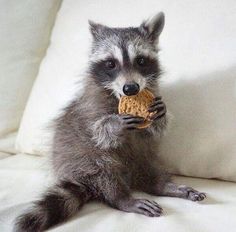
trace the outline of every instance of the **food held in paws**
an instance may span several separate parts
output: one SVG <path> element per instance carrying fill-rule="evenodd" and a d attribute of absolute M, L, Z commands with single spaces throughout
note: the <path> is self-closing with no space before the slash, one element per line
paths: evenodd
<path fill-rule="evenodd" d="M 152 104 L 155 97 L 154 96 L 149 90 L 145 89 L 144 89 L 136 95 L 130 96 L 122 96 L 120 99 L 118 108 L 119 114 L 130 114 L 130 115 L 143 117 L 145 119 L 143 123 L 136 128 L 140 128 L 139 129 L 145 128 L 151 125 L 152 121 L 150 118 L 154 113 L 152 112 L 151 114 L 148 110 L 149 106 Z"/>

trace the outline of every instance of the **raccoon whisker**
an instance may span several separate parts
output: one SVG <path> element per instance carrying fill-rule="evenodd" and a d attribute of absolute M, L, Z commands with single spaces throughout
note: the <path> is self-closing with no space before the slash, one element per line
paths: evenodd
<path fill-rule="evenodd" d="M 107 90 L 110 90 L 111 91 L 110 96 L 115 95 L 116 95 L 115 91 L 113 90 L 111 84 L 109 83 L 107 84 L 103 87 Z"/>
<path fill-rule="evenodd" d="M 153 75 L 151 76 L 147 76 L 146 81 L 148 82 L 150 82 L 154 79 L 152 78 L 156 78 L 157 77 Z"/>
<path fill-rule="evenodd" d="M 159 74 L 157 73 L 159 72 L 157 72 L 149 74 L 150 76 L 155 75 Z"/>
<path fill-rule="evenodd" d="M 104 85 L 104 88 L 108 90 L 113 90 L 111 84 L 110 83 L 106 83 L 108 84 Z"/>
<path fill-rule="evenodd" d="M 154 73 L 150 74 L 146 76 L 147 80 L 147 81 L 151 81 L 149 80 L 147 79 L 151 78 L 157 78 L 158 77 L 158 73 Z"/>

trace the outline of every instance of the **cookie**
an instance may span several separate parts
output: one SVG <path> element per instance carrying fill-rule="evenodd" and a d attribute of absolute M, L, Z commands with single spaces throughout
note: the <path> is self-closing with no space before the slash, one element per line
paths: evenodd
<path fill-rule="evenodd" d="M 148 109 L 151 104 L 152 104 L 155 97 L 154 96 L 149 90 L 145 89 L 144 89 L 136 95 L 130 96 L 122 96 L 120 99 L 118 107 L 119 114 L 129 114 L 131 115 L 143 117 L 145 119 L 144 123 L 138 126 L 139 129 L 146 128 L 151 125 L 152 121 L 150 118 L 154 113 L 152 113 L 148 112 Z"/>

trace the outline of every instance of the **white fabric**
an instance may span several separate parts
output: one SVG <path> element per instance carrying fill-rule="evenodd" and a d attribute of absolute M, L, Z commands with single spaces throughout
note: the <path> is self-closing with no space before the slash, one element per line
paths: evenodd
<path fill-rule="evenodd" d="M 39 64 L 43 56 L 48 45 L 50 32 L 55 18 L 56 13 L 59 7 L 60 0 L 43 1 L 39 0 L 32 0 L 34 1 L 24 0 L 19 1 L 13 0 L 1 0 L 0 3 L 0 151 L 13 152 L 12 146 L 6 146 L 6 140 L 10 137 L 14 136 L 14 132 L 18 129 L 19 125 L 28 96 L 38 71 Z"/>
<path fill-rule="evenodd" d="M 14 132 L 6 134 L 0 138 L 0 152 L 14 154 L 16 152 L 15 149 L 15 143 L 17 132 Z"/>
<path fill-rule="evenodd" d="M 200 77 L 196 80 L 182 80 L 163 88 L 163 95 L 168 108 L 173 113 L 174 118 L 170 124 L 170 128 L 165 137 L 161 140 L 159 152 L 160 160 L 165 167 L 169 168 L 171 173 L 179 174 L 189 176 L 224 179 L 225 180 L 236 181 L 236 88 L 236 67 L 223 71 L 212 72 Z"/>
<path fill-rule="evenodd" d="M 73 97 L 75 90 L 75 82 L 79 82 L 76 88 L 82 88 L 83 72 L 85 68 L 90 43 L 87 19 L 89 19 L 112 26 L 128 26 L 139 25 L 142 20 L 161 10 L 166 13 L 166 25 L 160 39 L 160 45 L 162 49 L 160 56 L 164 68 L 166 72 L 160 82 L 165 86 L 163 92 L 164 97 L 167 101 L 167 105 L 175 117 L 172 129 L 163 146 L 161 160 L 172 170 L 177 173 L 193 176 L 222 178 L 236 181 L 235 168 L 236 164 L 235 155 L 235 101 L 236 97 L 235 76 L 235 64 L 236 56 L 235 49 L 236 27 L 235 1 L 231 0 L 225 1 L 192 1 L 184 0 L 180 2 L 164 0 L 141 0 L 115 1 L 102 0 L 98 2 L 90 1 L 64 0 L 56 21 L 47 55 L 43 61 L 25 112 L 17 140 L 17 149 L 22 152 L 36 154 L 46 154 L 50 143 L 51 131 L 46 129 L 49 123 L 58 113 L 63 106 Z"/>
<path fill-rule="evenodd" d="M 142 232 L 146 231 L 151 232 L 200 232 L 210 232 L 235 231 L 236 225 L 235 215 L 236 215 L 236 183 L 210 180 L 177 177 L 175 182 L 187 184 L 207 193 L 208 199 L 201 203 L 197 203 L 181 199 L 165 197 L 157 197 L 142 193 L 135 193 L 135 197 L 143 197 L 157 201 L 164 209 L 164 215 L 158 218 L 150 218 L 140 215 L 118 211 L 102 204 L 94 203 L 90 203 L 85 206 L 74 219 L 51 230 L 57 232 L 90 232 L 94 231 L 99 232 Z M 42 157 L 23 155 L 19 154 L 0 160 L 0 232 L 12 232 L 12 222 L 16 216 L 20 214 L 25 209 L 29 207 L 32 200 L 37 199 L 42 192 L 49 184 L 51 180 L 46 167 L 46 161 Z"/>

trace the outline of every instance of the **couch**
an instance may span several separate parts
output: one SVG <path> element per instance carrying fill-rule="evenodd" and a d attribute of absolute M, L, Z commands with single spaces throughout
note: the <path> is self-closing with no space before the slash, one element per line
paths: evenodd
<path fill-rule="evenodd" d="M 50 184 L 53 180 L 50 170 L 49 154 L 52 132 L 47 126 L 73 96 L 77 92 L 83 93 L 83 73 L 86 67 L 90 38 L 87 23 L 88 19 L 114 26 L 126 26 L 137 25 L 144 19 L 161 10 L 166 13 L 166 26 L 160 40 L 160 59 L 165 72 L 161 80 L 162 94 L 172 115 L 169 131 L 162 140 L 159 153 L 160 161 L 173 175 L 176 182 L 191 186 L 207 194 L 207 199 L 199 203 L 168 197 L 158 197 L 136 192 L 135 196 L 156 200 L 164 209 L 164 216 L 157 218 L 151 218 L 131 213 L 124 213 L 97 202 L 89 203 L 71 220 L 50 230 L 54 231 L 109 232 L 113 231 L 122 232 L 160 231 L 177 232 L 199 232 L 236 231 L 236 63 L 235 46 L 236 32 L 235 21 L 236 5 L 234 0 L 220 1 L 187 1 L 141 0 L 115 1 L 101 0 L 97 1 L 67 0 L 62 1 L 58 0 L 45 1 L 35 0 L 2 0 L 0 4 L 0 122 L 0 232 L 12 231 L 14 218 L 31 205 Z"/>

